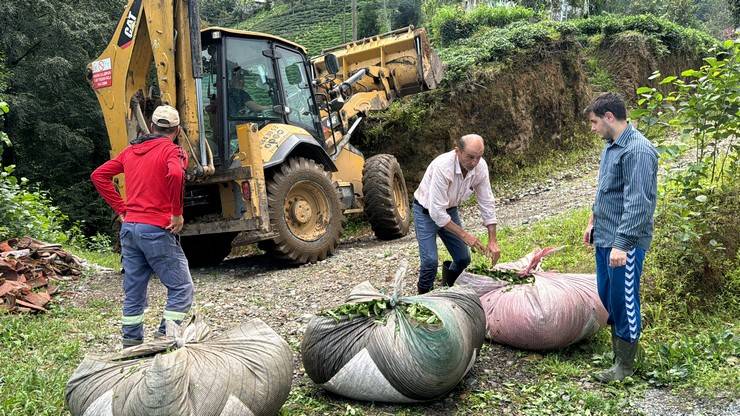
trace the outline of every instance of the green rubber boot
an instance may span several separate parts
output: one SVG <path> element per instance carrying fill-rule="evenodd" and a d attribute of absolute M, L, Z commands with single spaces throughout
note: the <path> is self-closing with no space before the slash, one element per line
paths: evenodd
<path fill-rule="evenodd" d="M 613 366 L 606 370 L 594 374 L 595 379 L 604 383 L 608 383 L 614 381 L 620 381 L 629 376 L 634 375 L 634 362 L 638 347 L 638 342 L 632 343 L 625 341 L 613 334 L 612 335 L 612 344 L 615 357 Z"/>

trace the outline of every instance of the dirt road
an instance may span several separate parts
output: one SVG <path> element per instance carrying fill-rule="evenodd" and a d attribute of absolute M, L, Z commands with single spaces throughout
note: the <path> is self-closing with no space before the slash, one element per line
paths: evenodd
<path fill-rule="evenodd" d="M 420 406 L 402 407 L 362 404 L 328 394 L 317 388 L 303 372 L 299 354 L 301 335 L 312 314 L 341 302 L 353 286 L 367 280 L 378 288 L 389 289 L 389 281 L 402 257 L 409 261 L 409 274 L 406 280 L 406 293 L 415 293 L 416 277 L 414 271 L 418 269 L 418 250 L 413 232 L 404 238 L 383 243 L 367 235 L 344 240 L 333 256 L 315 264 L 289 268 L 261 255 L 245 256 L 228 259 L 220 267 L 192 270 L 197 292 L 194 311 L 205 316 L 213 329 L 225 329 L 252 318 L 260 318 L 286 339 L 296 353 L 292 400 L 300 401 L 304 397 L 319 401 L 321 414 L 345 414 L 348 405 L 361 409 L 364 414 L 395 414 L 402 411 L 414 414 L 470 414 L 451 397 L 472 390 L 496 390 L 504 382 L 529 379 L 528 355 L 500 345 L 486 344 L 479 360 L 469 375 L 447 399 Z M 529 223 L 574 208 L 590 205 L 594 194 L 597 172 L 595 160 L 590 166 L 581 166 L 545 183 L 532 185 L 531 189 L 514 192 L 499 199 L 497 213 L 501 226 Z M 626 409 L 629 414 L 659 409 L 660 414 L 728 414 L 726 404 L 719 406 L 687 403 L 662 390 L 650 390 L 648 400 L 635 400 L 633 409 Z M 84 281 L 79 288 L 83 298 L 107 298 L 118 306 L 121 301 L 120 277 L 116 274 L 101 274 Z M 165 298 L 165 292 L 160 284 L 151 284 L 149 297 L 152 313 L 147 314 L 147 330 L 153 331 Z M 118 316 L 110 318 L 111 335 L 107 344 L 94 347 L 112 351 L 119 346 Z M 478 232 L 483 232 L 475 207 L 463 207 L 462 220 Z M 588 388 L 589 381 L 584 381 L 584 388 Z"/>

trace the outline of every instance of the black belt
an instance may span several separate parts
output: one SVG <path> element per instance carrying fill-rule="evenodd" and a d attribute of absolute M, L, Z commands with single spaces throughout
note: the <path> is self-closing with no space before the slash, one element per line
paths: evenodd
<path fill-rule="evenodd" d="M 429 215 L 429 210 L 422 205 L 415 197 L 413 200 L 413 203 L 417 204 L 418 206 L 422 208 L 422 212 L 427 215 Z M 447 209 L 447 211 L 458 208 L 456 207 L 451 207 Z"/>

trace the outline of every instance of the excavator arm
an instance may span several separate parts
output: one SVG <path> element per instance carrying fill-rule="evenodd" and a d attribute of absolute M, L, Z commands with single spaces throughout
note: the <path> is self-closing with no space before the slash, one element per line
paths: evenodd
<path fill-rule="evenodd" d="M 157 105 L 168 104 L 178 108 L 183 129 L 179 141 L 190 157 L 184 200 L 183 247 L 192 264 L 219 262 L 228 254 L 237 233 L 242 244 L 270 241 L 263 247 L 298 262 L 321 260 L 337 246 L 342 213 L 369 211 L 384 224 L 401 224 L 393 230 L 377 229 L 384 238 L 403 235 L 408 231 L 408 208 L 405 202 L 405 185 L 400 167 L 379 176 L 386 184 L 374 183 L 369 192 L 392 189 L 394 193 L 367 199 L 382 202 L 382 206 L 365 203 L 363 169 L 368 166 L 361 152 L 348 143 L 366 112 L 387 108 L 395 98 L 436 87 L 442 76 L 442 67 L 423 29 L 406 28 L 332 49 L 309 64 L 303 47 L 273 35 L 214 27 L 201 31 L 196 0 L 129 0 L 110 43 L 99 57 L 88 66 L 88 79 L 100 103 L 111 145 L 111 157 L 117 156 L 137 134 L 146 133 L 151 113 Z M 257 114 L 248 103 L 251 99 L 267 110 Z M 117 177 L 118 190 L 125 199 L 125 182 Z M 388 218 L 388 201 L 400 211 Z M 381 155 L 383 164 L 393 159 L 388 155 Z M 367 169 L 379 168 L 374 161 Z"/>
<path fill-rule="evenodd" d="M 199 146 L 199 130 L 198 87 L 200 64 L 199 59 L 200 36 L 197 0 L 129 0 L 118 24 L 114 35 L 107 47 L 95 61 L 88 65 L 88 79 L 98 98 L 104 118 L 111 146 L 111 158 L 123 150 L 131 139 L 143 132 L 147 132 L 148 116 L 158 104 L 170 104 L 178 109 L 185 135 L 180 137 L 181 143 L 191 156 L 191 164 L 200 167 L 207 164 L 197 160 L 197 156 L 206 154 Z M 194 55 L 192 45 L 199 53 Z M 205 146 L 204 139 L 200 144 Z"/>

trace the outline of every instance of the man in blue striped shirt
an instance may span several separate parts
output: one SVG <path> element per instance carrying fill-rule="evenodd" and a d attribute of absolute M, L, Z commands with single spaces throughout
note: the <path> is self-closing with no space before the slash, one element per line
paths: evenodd
<path fill-rule="evenodd" d="M 626 110 L 624 102 L 617 94 L 605 93 L 598 96 L 585 111 L 591 124 L 591 130 L 599 134 L 607 141 L 601 156 L 598 187 L 589 223 L 584 234 L 584 243 L 593 245 L 595 249 L 598 292 L 602 302 L 609 314 L 608 322 L 612 327 L 612 342 L 615 358 L 613 367 L 594 375 L 601 382 L 621 380 L 633 374 L 634 362 L 641 328 L 639 288 L 644 259 L 652 238 L 653 224 L 653 214 L 656 207 L 658 154 L 654 146 L 626 120 Z"/>

